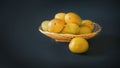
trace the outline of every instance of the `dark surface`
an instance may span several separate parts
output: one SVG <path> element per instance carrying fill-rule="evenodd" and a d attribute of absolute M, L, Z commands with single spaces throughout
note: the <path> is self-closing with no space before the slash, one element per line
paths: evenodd
<path fill-rule="evenodd" d="M 105 1 L 91 1 L 82 0 L 84 1 L 76 0 L 42 0 L 16 1 L 9 1 L 3 0 L 1 1 L 0 2 L 0 68 L 47 68 L 68 68 L 66 67 L 73 68 L 71 67 L 76 68 L 76 67 L 83 68 L 118 68 L 119 64 L 119 56 L 120 58 L 119 51 L 119 45 L 118 40 L 120 40 L 119 32 L 118 31 L 120 23 L 119 20 L 119 3 L 117 0 L 109 1 L 111 0 Z M 70 12 L 68 11 L 72 11 L 80 15 L 82 19 L 89 19 L 101 25 L 102 27 L 102 32 L 94 38 L 89 40 L 88 40 L 90 47 L 87 53 L 83 54 L 75 54 L 71 53 L 68 49 L 68 43 L 64 43 L 56 42 L 52 39 L 49 38 L 42 34 L 38 31 L 38 27 L 41 23 L 44 20 L 48 19 L 52 19 L 54 15 L 55 14 L 59 12 Z"/>

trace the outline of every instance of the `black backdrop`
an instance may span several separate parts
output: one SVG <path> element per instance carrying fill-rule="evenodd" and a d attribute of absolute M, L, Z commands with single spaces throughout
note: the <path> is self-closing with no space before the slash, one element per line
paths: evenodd
<path fill-rule="evenodd" d="M 78 67 L 85 68 L 114 68 L 118 67 L 119 59 L 119 45 L 118 41 L 120 37 L 118 32 L 119 26 L 119 11 L 119 2 L 116 0 L 97 1 L 93 0 L 24 0 L 26 1 L 18 0 L 1 0 L 0 3 L 0 68 L 51 68 L 68 68 L 66 67 L 74 68 Z M 64 43 L 56 42 L 52 39 L 49 38 L 42 34 L 38 31 L 38 28 L 41 23 L 41 21 L 48 19 L 52 19 L 56 13 L 61 12 L 70 12 L 70 11 L 74 12 L 80 15 L 82 19 L 89 19 L 101 25 L 102 26 L 102 30 L 99 35 L 92 39 L 88 40 L 90 47 L 87 53 L 83 54 L 75 54 L 71 53 L 68 49 L 68 43 Z"/>

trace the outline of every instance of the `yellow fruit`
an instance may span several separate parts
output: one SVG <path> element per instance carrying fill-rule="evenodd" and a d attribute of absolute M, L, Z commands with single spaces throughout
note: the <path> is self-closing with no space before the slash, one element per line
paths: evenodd
<path fill-rule="evenodd" d="M 41 25 L 42 30 L 47 31 L 48 30 L 48 26 L 49 20 L 46 20 L 42 22 Z"/>
<path fill-rule="evenodd" d="M 48 24 L 48 30 L 49 32 L 53 32 L 57 33 L 61 31 L 64 27 L 65 22 L 59 19 L 52 19 Z"/>
<path fill-rule="evenodd" d="M 89 45 L 87 41 L 88 40 L 86 40 L 83 38 L 80 37 L 76 37 L 72 39 L 69 44 L 69 50 L 74 53 L 83 53 L 87 51 L 89 47 Z"/>
<path fill-rule="evenodd" d="M 66 21 L 64 19 L 66 14 L 64 13 L 57 13 L 56 15 L 55 13 L 55 18 L 60 19 L 64 21 Z"/>
<path fill-rule="evenodd" d="M 73 23 L 68 23 L 70 24 L 66 24 L 61 33 L 70 34 L 78 34 L 79 32 L 79 26 L 78 25 Z"/>
<path fill-rule="evenodd" d="M 79 15 L 76 14 L 72 12 L 70 12 L 66 14 L 65 17 L 65 22 L 69 24 L 70 23 L 74 23 L 80 25 L 81 25 L 82 21 L 82 20 Z"/>
<path fill-rule="evenodd" d="M 84 34 L 91 33 L 92 32 L 90 28 L 87 26 L 83 25 L 81 26 L 80 26 L 79 30 L 79 34 Z"/>
<path fill-rule="evenodd" d="M 94 25 L 92 21 L 90 20 L 83 20 L 82 23 L 84 25 L 88 25 L 86 26 L 90 27 L 90 28 L 93 32 L 94 28 Z"/>

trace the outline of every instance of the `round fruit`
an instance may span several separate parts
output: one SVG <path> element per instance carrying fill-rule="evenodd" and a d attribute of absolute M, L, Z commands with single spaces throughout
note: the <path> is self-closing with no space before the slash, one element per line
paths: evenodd
<path fill-rule="evenodd" d="M 80 25 L 81 25 L 82 21 L 82 19 L 80 18 L 81 17 L 76 14 L 72 12 L 70 12 L 66 14 L 65 17 L 65 22 L 69 24 L 70 23 L 74 23 Z"/>
<path fill-rule="evenodd" d="M 83 25 L 87 25 L 93 32 L 94 26 L 94 25 L 92 21 L 90 20 L 83 20 L 82 23 Z"/>
<path fill-rule="evenodd" d="M 84 34 L 91 33 L 92 32 L 90 28 L 87 26 L 83 25 L 81 26 L 80 26 L 79 30 L 79 34 Z"/>
<path fill-rule="evenodd" d="M 59 19 L 52 19 L 48 24 L 48 30 L 49 32 L 53 32 L 57 33 L 61 31 L 64 27 L 65 22 Z"/>
<path fill-rule="evenodd" d="M 47 31 L 48 30 L 48 26 L 49 20 L 46 20 L 42 22 L 41 25 L 42 30 Z"/>
<path fill-rule="evenodd" d="M 74 37 L 76 38 L 73 38 L 69 44 L 69 50 L 74 53 L 83 53 L 87 51 L 89 47 L 89 45 L 87 41 L 88 40 L 83 39 L 85 38 L 78 37 Z"/>
<path fill-rule="evenodd" d="M 78 34 L 79 32 L 79 26 L 78 25 L 73 23 L 68 23 L 70 24 L 66 24 L 61 33 L 68 34 Z"/>
<path fill-rule="evenodd" d="M 55 13 L 55 18 L 60 19 L 64 21 L 66 21 L 64 19 L 66 14 L 64 13 L 57 13 L 56 15 Z"/>

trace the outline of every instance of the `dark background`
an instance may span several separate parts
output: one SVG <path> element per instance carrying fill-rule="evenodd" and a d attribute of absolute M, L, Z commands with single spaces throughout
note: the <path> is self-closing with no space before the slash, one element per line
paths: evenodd
<path fill-rule="evenodd" d="M 119 64 L 119 56 L 120 58 L 119 51 L 119 45 L 118 41 L 120 37 L 118 31 L 120 23 L 119 20 L 120 11 L 119 8 L 119 2 L 116 0 L 101 0 L 97 1 L 93 0 L 22 0 L 0 0 L 0 68 L 69 68 L 78 68 L 76 67 L 83 68 L 118 68 Z M 71 53 L 68 49 L 68 43 L 64 43 L 56 42 L 54 40 L 47 37 L 38 31 L 38 28 L 43 20 L 49 19 L 49 20 L 53 18 L 55 13 L 62 12 L 70 12 L 70 11 L 74 12 L 80 15 L 82 19 L 89 19 L 101 25 L 102 27 L 102 31 L 96 37 L 89 40 L 88 40 L 90 47 L 87 53 L 83 54 L 75 54 Z"/>

